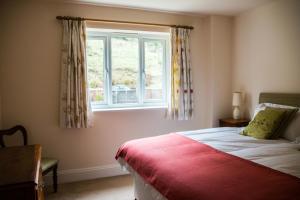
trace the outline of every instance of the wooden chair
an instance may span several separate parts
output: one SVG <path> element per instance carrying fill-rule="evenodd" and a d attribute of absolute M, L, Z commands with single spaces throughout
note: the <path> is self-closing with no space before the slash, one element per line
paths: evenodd
<path fill-rule="evenodd" d="M 42 173 L 43 177 L 51 171 L 53 171 L 53 184 L 54 192 L 57 192 L 57 176 L 58 160 L 53 158 L 44 158 L 42 157 L 41 163 Z M 0 146 L 2 147 L 6 147 L 5 142 L 4 144 L 3 136 L 8 135 L 12 135 L 18 132 L 19 130 L 22 135 L 23 139 L 23 144 L 26 145 L 27 145 L 27 133 L 26 129 L 22 126 L 20 124 L 9 129 L 4 130 L 0 130 Z"/>

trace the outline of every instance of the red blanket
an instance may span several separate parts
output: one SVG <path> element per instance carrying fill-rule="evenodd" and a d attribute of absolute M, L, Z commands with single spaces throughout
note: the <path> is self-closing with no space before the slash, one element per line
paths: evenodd
<path fill-rule="evenodd" d="M 300 180 L 296 177 L 277 171 L 255 163 L 217 150 L 207 145 L 198 142 L 177 134 L 169 134 L 160 136 L 129 141 L 120 148 L 116 155 L 116 160 L 120 157 L 124 159 L 144 180 L 150 184 L 169 200 L 223 200 L 227 199 L 233 200 L 248 199 L 250 200 L 259 199 L 263 200 L 268 199 L 272 200 L 279 199 L 300 199 Z"/>

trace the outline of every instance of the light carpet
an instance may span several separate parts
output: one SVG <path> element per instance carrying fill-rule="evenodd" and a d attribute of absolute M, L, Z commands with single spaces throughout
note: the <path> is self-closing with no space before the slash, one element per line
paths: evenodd
<path fill-rule="evenodd" d="M 86 181 L 77 182 L 64 184 L 59 184 L 57 193 L 52 193 L 52 188 L 50 187 L 46 188 L 45 197 L 46 200 L 134 200 L 133 182 L 132 178 L 128 175 L 120 176 L 105 178 Z"/>

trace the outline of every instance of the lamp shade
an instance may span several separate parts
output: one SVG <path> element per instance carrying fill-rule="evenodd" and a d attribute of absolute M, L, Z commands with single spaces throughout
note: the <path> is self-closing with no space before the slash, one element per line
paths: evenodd
<path fill-rule="evenodd" d="M 241 98 L 241 92 L 235 92 L 233 93 L 232 106 L 240 106 L 241 104 L 241 100 L 242 96 Z"/>

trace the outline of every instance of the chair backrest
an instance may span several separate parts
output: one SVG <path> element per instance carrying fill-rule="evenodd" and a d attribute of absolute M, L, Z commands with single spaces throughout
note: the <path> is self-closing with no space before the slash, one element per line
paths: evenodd
<path fill-rule="evenodd" d="M 0 130 L 0 146 L 2 147 L 6 147 L 6 145 L 4 143 L 3 136 L 8 135 L 12 135 L 18 132 L 19 131 L 20 131 L 23 137 L 23 144 L 26 145 L 27 145 L 27 133 L 26 129 L 22 126 L 20 125 L 16 125 L 18 126 L 15 126 L 9 129 L 4 130 Z"/>

